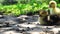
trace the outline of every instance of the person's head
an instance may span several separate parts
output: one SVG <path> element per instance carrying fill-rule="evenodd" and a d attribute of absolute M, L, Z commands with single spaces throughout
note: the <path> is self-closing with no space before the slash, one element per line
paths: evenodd
<path fill-rule="evenodd" d="M 50 1 L 49 4 L 50 9 L 51 8 L 55 8 L 57 5 L 58 4 L 54 1 Z"/>

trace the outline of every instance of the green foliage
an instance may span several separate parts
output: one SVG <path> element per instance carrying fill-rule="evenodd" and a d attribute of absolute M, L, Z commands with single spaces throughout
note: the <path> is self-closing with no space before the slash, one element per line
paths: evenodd
<path fill-rule="evenodd" d="M 58 4 L 57 5 L 60 9 L 60 4 Z"/>
<path fill-rule="evenodd" d="M 32 12 L 33 13 L 41 9 L 44 9 L 45 10 L 48 9 L 48 4 L 50 0 L 15 0 L 15 1 L 17 1 L 18 3 L 15 4 L 14 3 L 11 4 L 9 1 L 9 0 L 3 1 L 2 3 L 6 3 L 6 5 L 4 5 L 0 3 L 0 12 L 2 11 L 2 12 L 5 12 L 3 14 L 5 14 L 5 15 L 11 15 L 11 14 L 15 16 L 24 15 L 24 14 L 27 14 L 27 13 Z M 60 3 L 59 2 L 60 0 L 54 0 L 59 3 L 58 5 L 58 7 L 60 7 Z M 14 2 L 14 0 L 12 0 Z M 9 5 L 7 5 L 9 3 Z M 8 2 L 7 1 L 8 1 Z"/>
<path fill-rule="evenodd" d="M 17 1 L 13 0 L 5 0 L 1 3 L 4 5 L 9 5 L 19 3 Z"/>

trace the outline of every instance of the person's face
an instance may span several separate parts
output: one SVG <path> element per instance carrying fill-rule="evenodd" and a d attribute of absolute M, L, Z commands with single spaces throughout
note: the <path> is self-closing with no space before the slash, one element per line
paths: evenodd
<path fill-rule="evenodd" d="M 51 8 L 55 8 L 55 3 L 51 3 L 50 7 L 51 5 Z"/>

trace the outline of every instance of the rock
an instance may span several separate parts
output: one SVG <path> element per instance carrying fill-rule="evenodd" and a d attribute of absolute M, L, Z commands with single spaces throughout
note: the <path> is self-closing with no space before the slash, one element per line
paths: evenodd
<path fill-rule="evenodd" d="M 9 27 L 9 23 L 6 23 L 6 27 Z"/>
<path fill-rule="evenodd" d="M 3 18 L 5 17 L 2 15 L 0 15 L 0 19 Z"/>
<path fill-rule="evenodd" d="M 60 30 L 59 32 L 56 34 L 60 34 Z"/>
<path fill-rule="evenodd" d="M 31 28 L 27 27 L 27 31 L 31 30 L 29 29 Z"/>

